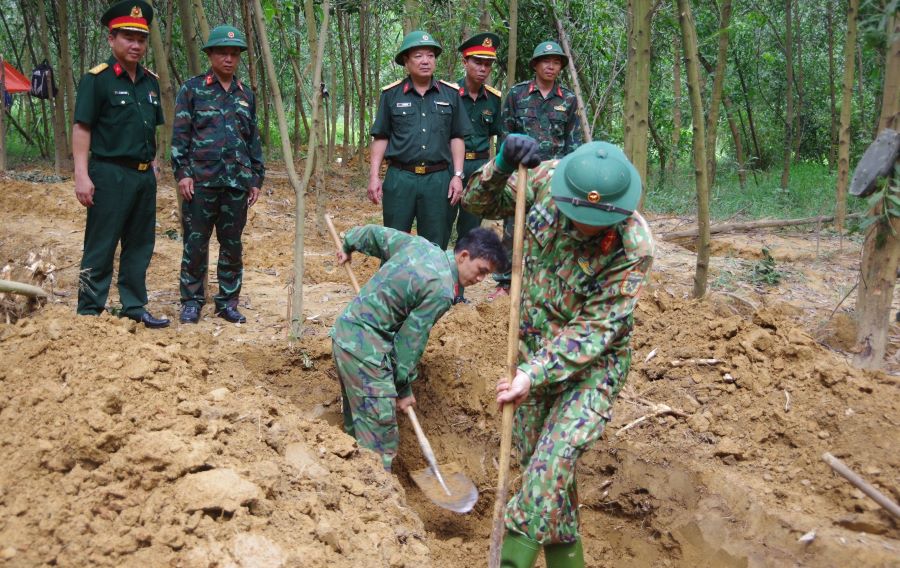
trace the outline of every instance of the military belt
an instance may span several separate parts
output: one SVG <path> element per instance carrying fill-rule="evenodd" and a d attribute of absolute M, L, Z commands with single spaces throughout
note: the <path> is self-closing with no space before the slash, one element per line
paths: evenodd
<path fill-rule="evenodd" d="M 465 160 L 470 160 L 487 159 L 490 155 L 489 151 L 485 151 L 481 152 L 465 152 Z"/>
<path fill-rule="evenodd" d="M 125 158 L 104 157 L 96 156 L 92 156 L 92 159 L 96 161 L 106 162 L 116 164 L 131 169 L 139 171 L 147 171 L 151 167 L 151 162 L 142 162 Z"/>
<path fill-rule="evenodd" d="M 427 164 L 423 163 L 417 164 L 409 163 L 411 164 L 405 164 L 392 160 L 389 166 L 415 173 L 419 175 L 423 175 L 447 169 L 448 165 L 447 162 L 441 162 L 433 164 Z"/>

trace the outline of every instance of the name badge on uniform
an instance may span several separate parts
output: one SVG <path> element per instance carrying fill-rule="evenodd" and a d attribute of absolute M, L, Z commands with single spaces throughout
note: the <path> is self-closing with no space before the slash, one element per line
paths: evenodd
<path fill-rule="evenodd" d="M 558 105 L 554 107 L 554 110 L 559 111 L 566 111 L 567 109 L 566 105 L 562 104 L 564 105 Z"/>
<path fill-rule="evenodd" d="M 113 94 L 116 95 L 127 95 L 125 96 L 132 94 L 128 91 L 126 91 L 114 90 Z"/>
<path fill-rule="evenodd" d="M 243 100 L 238 100 L 238 104 L 245 107 L 249 107 L 249 103 Z"/>
<path fill-rule="evenodd" d="M 594 271 L 587 259 L 583 257 L 579 257 L 577 261 L 580 267 L 587 275 L 592 276 L 594 275 Z"/>
<path fill-rule="evenodd" d="M 396 105 L 397 108 L 408 108 L 412 106 L 412 103 L 408 102 L 397 102 Z"/>
<path fill-rule="evenodd" d="M 445 101 L 435 101 L 435 104 L 441 106 L 450 106 L 450 103 Z"/>

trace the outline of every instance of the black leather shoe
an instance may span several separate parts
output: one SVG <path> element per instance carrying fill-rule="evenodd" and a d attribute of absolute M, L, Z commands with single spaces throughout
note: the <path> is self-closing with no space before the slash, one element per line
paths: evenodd
<path fill-rule="evenodd" d="M 194 324 L 198 323 L 200 315 L 200 309 L 198 306 L 188 305 L 184 305 L 181 310 L 179 319 L 180 323 L 189 323 Z"/>
<path fill-rule="evenodd" d="M 226 307 L 226 308 L 218 312 L 217 316 L 222 318 L 232 323 L 246 323 L 246 317 L 241 314 L 235 307 Z"/>
<path fill-rule="evenodd" d="M 170 320 L 166 318 L 156 318 L 149 312 L 144 312 L 139 320 L 145 327 L 153 329 L 159 328 L 163 328 L 169 326 Z"/>

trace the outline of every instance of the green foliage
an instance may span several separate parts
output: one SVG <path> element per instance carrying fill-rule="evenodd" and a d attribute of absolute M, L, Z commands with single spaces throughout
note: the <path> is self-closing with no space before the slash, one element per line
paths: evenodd
<path fill-rule="evenodd" d="M 761 249 L 763 258 L 753 265 L 748 275 L 748 280 L 754 284 L 761 285 L 773 286 L 778 284 L 785 275 L 777 269 L 775 260 L 770 251 L 766 246 Z"/>
<path fill-rule="evenodd" d="M 894 233 L 894 229 L 891 222 L 893 218 L 900 218 L 900 165 L 895 165 L 894 174 L 890 180 L 878 180 L 879 188 L 868 197 L 869 214 L 859 223 L 858 230 L 863 232 L 876 223 L 880 223 Z"/>

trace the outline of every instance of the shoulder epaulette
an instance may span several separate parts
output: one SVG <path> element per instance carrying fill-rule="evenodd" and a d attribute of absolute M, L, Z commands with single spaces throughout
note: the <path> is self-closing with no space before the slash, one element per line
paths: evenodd
<path fill-rule="evenodd" d="M 145 67 L 144 66 L 144 71 L 150 75 L 157 79 L 159 79 L 159 77 L 156 73 L 149 69 Z"/>
<path fill-rule="evenodd" d="M 403 80 L 404 79 L 400 79 L 396 81 L 381 88 L 383 89 L 380 90 L 384 91 L 388 90 L 400 84 Z"/>
<path fill-rule="evenodd" d="M 489 85 L 485 84 L 484 86 L 487 91 L 497 96 L 502 98 L 502 94 L 500 90 L 493 87 Z"/>
<path fill-rule="evenodd" d="M 459 85 L 455 83 L 441 79 L 439 82 L 455 90 L 459 90 Z"/>
<path fill-rule="evenodd" d="M 90 69 L 89 72 L 90 74 L 97 75 L 110 66 L 106 63 L 101 63 Z"/>

